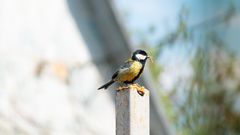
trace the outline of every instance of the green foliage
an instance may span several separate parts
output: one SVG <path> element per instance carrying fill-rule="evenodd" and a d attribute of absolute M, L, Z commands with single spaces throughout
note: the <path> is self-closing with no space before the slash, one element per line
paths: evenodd
<path fill-rule="evenodd" d="M 177 30 L 169 34 L 164 38 L 160 40 L 158 45 L 151 48 L 150 50 L 154 57 L 158 59 L 165 46 L 169 46 L 179 41 L 179 40 L 187 42 L 198 41 L 193 43 L 192 47 L 196 53 L 191 59 L 191 63 L 194 74 L 190 82 L 188 82 L 186 86 L 182 87 L 176 86 L 169 95 L 161 95 L 163 102 L 169 113 L 170 119 L 174 122 L 179 135 L 231 135 L 240 134 L 240 110 L 236 109 L 240 104 L 236 102 L 240 97 L 240 60 L 237 55 L 230 50 L 221 35 L 217 26 L 221 25 L 226 28 L 229 21 L 236 13 L 234 6 L 230 5 L 228 10 L 224 14 L 218 15 L 195 26 L 188 26 L 187 21 L 188 12 L 185 7 L 180 12 Z M 158 63 L 156 63 L 152 65 L 151 64 L 152 74 L 157 81 L 161 73 L 164 69 L 164 67 Z M 183 104 L 177 104 L 170 100 L 177 96 L 176 91 L 184 91 L 185 93 L 184 97 L 185 101 Z M 199 38 L 199 32 L 202 40 L 195 40 Z M 212 27 L 212 29 L 206 29 L 206 27 Z"/>

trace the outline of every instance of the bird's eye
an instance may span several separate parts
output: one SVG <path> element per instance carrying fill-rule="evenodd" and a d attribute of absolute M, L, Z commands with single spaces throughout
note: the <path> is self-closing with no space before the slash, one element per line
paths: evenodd
<path fill-rule="evenodd" d="M 147 56 L 140 54 L 136 54 L 137 59 L 142 60 L 146 59 Z"/>

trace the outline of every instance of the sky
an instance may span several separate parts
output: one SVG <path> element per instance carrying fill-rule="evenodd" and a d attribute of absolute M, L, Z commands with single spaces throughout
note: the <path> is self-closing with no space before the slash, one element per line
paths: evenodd
<path fill-rule="evenodd" d="M 148 32 L 150 27 L 154 26 L 156 28 L 155 32 L 149 40 L 149 42 L 154 43 L 158 41 L 156 40 L 162 37 L 167 33 L 173 31 L 176 26 L 177 19 L 179 10 L 180 10 L 182 6 L 181 5 L 187 0 L 173 0 L 169 1 L 163 0 L 130 0 L 132 1 L 126 0 L 116 0 L 114 1 L 122 21 L 127 30 L 130 34 L 133 45 L 135 45 L 139 43 L 138 37 L 144 36 L 144 33 Z"/>
<path fill-rule="evenodd" d="M 124 25 L 131 36 L 132 44 L 137 45 L 142 40 L 138 38 L 145 38 L 148 32 L 150 27 L 154 26 L 156 30 L 151 36 L 146 39 L 151 43 L 154 44 L 160 39 L 167 33 L 171 33 L 176 27 L 179 13 L 184 6 L 189 12 L 188 19 L 188 25 L 192 26 L 196 25 L 215 16 L 224 12 L 228 9 L 227 7 L 232 4 L 237 7 L 238 13 L 240 8 L 240 1 L 234 0 L 218 0 L 218 4 L 216 1 L 202 0 L 190 1 L 192 0 L 134 0 L 128 1 L 130 0 L 113 0 L 116 7 L 120 17 L 123 25 Z M 236 24 L 239 24 L 238 20 Z"/>

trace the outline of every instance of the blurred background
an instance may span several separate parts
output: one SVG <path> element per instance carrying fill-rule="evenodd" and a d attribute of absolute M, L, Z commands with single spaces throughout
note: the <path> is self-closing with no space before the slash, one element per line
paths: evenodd
<path fill-rule="evenodd" d="M 151 135 L 240 135 L 240 37 L 240 0 L 172 0 L 168 1 L 164 0 L 53 0 L 0 0 L 0 135 L 115 135 L 115 93 L 113 89 L 117 86 L 113 86 L 107 91 L 96 91 L 98 87 L 109 79 L 113 73 L 125 59 L 131 56 L 131 52 L 139 48 L 147 50 L 154 58 L 154 63 L 148 63 L 145 71 L 139 82 L 151 91 L 150 105 L 151 113 L 150 121 Z"/>

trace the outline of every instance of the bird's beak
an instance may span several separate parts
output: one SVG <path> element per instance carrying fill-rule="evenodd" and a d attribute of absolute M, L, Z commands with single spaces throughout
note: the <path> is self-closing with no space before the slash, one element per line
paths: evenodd
<path fill-rule="evenodd" d="M 152 63 L 153 63 L 153 60 L 151 56 L 147 56 L 148 60 L 149 58 Z"/>

